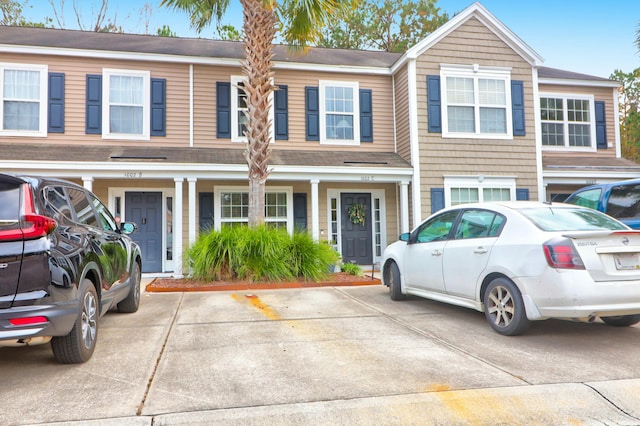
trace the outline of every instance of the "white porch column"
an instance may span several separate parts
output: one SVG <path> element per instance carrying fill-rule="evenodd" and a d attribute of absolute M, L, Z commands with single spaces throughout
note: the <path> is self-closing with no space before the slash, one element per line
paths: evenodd
<path fill-rule="evenodd" d="M 93 177 L 87 177 L 83 176 L 82 179 L 84 188 L 90 191 L 92 191 L 92 186 L 94 179 Z"/>
<path fill-rule="evenodd" d="M 311 188 L 311 225 L 312 237 L 314 241 L 320 241 L 319 224 L 319 199 L 318 190 L 319 180 L 310 180 Z"/>
<path fill-rule="evenodd" d="M 400 234 L 405 233 L 410 231 L 409 226 L 409 207 L 408 190 L 409 182 L 400 182 L 400 214 L 401 218 L 400 225 Z"/>
<path fill-rule="evenodd" d="M 197 178 L 188 178 L 188 223 L 189 221 L 188 228 L 188 237 L 189 245 L 190 247 L 196 240 L 196 186 Z"/>
<path fill-rule="evenodd" d="M 174 178 L 175 186 L 175 205 L 173 213 L 173 257 L 174 271 L 173 276 L 176 278 L 184 278 L 183 271 L 182 259 L 183 253 L 183 216 L 182 212 L 183 208 L 183 184 L 184 178 Z"/>

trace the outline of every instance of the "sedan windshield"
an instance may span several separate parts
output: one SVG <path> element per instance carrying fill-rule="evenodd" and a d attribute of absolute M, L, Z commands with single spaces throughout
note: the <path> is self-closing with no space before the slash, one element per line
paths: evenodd
<path fill-rule="evenodd" d="M 544 231 L 573 231 L 596 230 L 620 230 L 629 229 L 627 226 L 595 210 L 587 209 L 560 207 L 554 207 L 551 206 L 542 208 L 526 208 L 518 210 L 539 228 Z"/>

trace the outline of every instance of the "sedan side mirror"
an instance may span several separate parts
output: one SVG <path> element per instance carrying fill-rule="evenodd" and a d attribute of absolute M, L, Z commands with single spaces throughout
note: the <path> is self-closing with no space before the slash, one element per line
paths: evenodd
<path fill-rule="evenodd" d="M 399 236 L 400 241 L 403 241 L 408 242 L 409 240 L 410 233 L 404 233 Z"/>

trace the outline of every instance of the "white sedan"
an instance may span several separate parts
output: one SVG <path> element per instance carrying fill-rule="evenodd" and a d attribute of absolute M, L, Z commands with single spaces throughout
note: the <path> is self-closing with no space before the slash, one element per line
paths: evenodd
<path fill-rule="evenodd" d="M 593 321 L 597 316 L 605 323 L 615 326 L 629 326 L 640 322 L 640 231 L 633 230 L 615 219 L 592 209 L 559 203 L 524 202 L 496 202 L 461 205 L 444 209 L 431 216 L 412 231 L 400 236 L 400 240 L 387 247 L 383 257 L 383 284 L 389 287 L 391 300 L 400 300 L 413 295 L 483 311 L 494 330 L 503 335 L 517 335 L 526 331 L 532 320 L 559 318 Z"/>

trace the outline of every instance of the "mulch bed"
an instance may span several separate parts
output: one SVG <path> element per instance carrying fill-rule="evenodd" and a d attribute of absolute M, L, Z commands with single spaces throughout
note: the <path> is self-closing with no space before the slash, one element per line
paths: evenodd
<path fill-rule="evenodd" d="M 290 282 L 263 282 L 237 281 L 221 281 L 205 282 L 188 278 L 179 279 L 173 278 L 156 278 L 146 286 L 146 292 L 185 292 L 208 291 L 229 291 L 248 290 L 271 289 L 299 288 L 320 287 L 351 286 L 380 285 L 382 281 L 369 275 L 359 276 L 352 275 L 342 272 L 329 274 L 325 280 L 317 282 L 310 281 L 306 281 L 302 279 Z"/>

